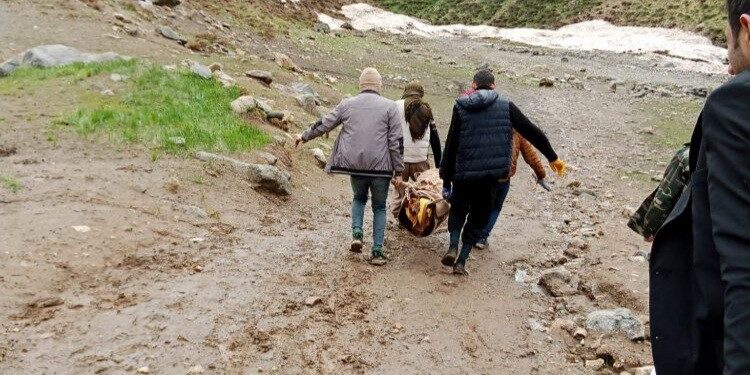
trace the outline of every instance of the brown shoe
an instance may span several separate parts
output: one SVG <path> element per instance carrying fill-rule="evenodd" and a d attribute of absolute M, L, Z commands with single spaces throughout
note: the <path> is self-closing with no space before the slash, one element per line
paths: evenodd
<path fill-rule="evenodd" d="M 465 265 L 461 263 L 456 263 L 453 267 L 453 274 L 463 276 L 468 276 L 469 274 L 465 269 Z"/>

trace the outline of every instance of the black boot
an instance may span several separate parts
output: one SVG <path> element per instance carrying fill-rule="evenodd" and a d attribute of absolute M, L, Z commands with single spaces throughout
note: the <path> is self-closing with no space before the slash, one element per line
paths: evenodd
<path fill-rule="evenodd" d="M 451 247 L 448 251 L 443 257 L 442 260 L 442 264 L 445 266 L 450 267 L 454 266 L 455 262 L 458 257 L 458 248 L 456 247 Z"/>
<path fill-rule="evenodd" d="M 456 263 L 453 267 L 453 274 L 463 276 L 468 276 L 468 272 L 465 269 L 465 264 L 463 263 Z"/>

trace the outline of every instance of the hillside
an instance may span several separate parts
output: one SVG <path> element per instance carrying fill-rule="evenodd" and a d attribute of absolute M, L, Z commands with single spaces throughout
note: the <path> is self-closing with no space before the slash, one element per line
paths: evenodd
<path fill-rule="evenodd" d="M 375 2 L 393 11 L 419 17 L 438 24 L 464 23 L 469 24 L 488 24 L 501 27 L 531 27 L 552 28 L 591 19 L 603 19 L 619 25 L 674 27 L 702 33 L 717 43 L 725 42 L 723 0 L 689 0 L 678 2 L 667 0 L 492 0 L 488 1 L 470 0 L 376 0 Z"/>

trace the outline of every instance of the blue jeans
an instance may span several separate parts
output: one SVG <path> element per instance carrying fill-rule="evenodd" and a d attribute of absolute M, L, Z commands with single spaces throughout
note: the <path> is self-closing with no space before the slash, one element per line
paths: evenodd
<path fill-rule="evenodd" d="M 373 177 L 351 176 L 351 184 L 353 193 L 352 214 L 352 230 L 362 230 L 364 221 L 364 213 L 368 198 L 368 192 L 372 194 L 373 228 L 373 248 L 382 248 L 384 242 L 387 219 L 386 215 L 387 209 L 387 200 L 391 178 Z"/>
<path fill-rule="evenodd" d="M 489 220 L 482 234 L 481 240 L 486 241 L 489 237 L 492 231 L 498 220 L 504 204 L 510 189 L 510 181 L 506 182 L 498 185 L 497 190 L 496 197 L 494 201 L 492 206 L 492 210 L 490 214 Z"/>
<path fill-rule="evenodd" d="M 491 232 L 496 224 L 510 189 L 510 181 L 504 183 L 498 184 L 495 194 L 493 197 L 491 205 L 491 210 L 488 222 L 484 228 L 479 239 L 481 241 L 487 240 L 489 237 Z M 461 226 L 460 224 L 450 229 L 450 247 L 458 247 L 461 235 Z"/>

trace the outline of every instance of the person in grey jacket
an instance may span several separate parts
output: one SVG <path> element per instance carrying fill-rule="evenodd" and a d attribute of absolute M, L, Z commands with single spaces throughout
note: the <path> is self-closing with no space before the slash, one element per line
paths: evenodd
<path fill-rule="evenodd" d="M 372 207 L 374 220 L 372 252 L 364 258 L 374 265 L 383 265 L 386 261 L 383 251 L 386 223 L 386 208 L 389 186 L 395 175 L 394 185 L 401 185 L 401 174 L 404 168 L 403 155 L 403 137 L 401 121 L 396 103 L 379 95 L 382 88 L 382 78 L 375 68 L 365 68 L 362 73 L 359 82 L 361 93 L 354 97 L 343 100 L 333 111 L 313 125 L 303 133 L 295 136 L 295 145 L 307 142 L 329 132 L 340 125 L 343 125 L 325 169 L 329 173 L 350 175 L 353 193 L 352 214 L 352 237 L 351 252 L 362 253 L 364 235 L 363 224 L 365 206 L 368 200 L 368 193 L 372 194 Z"/>

